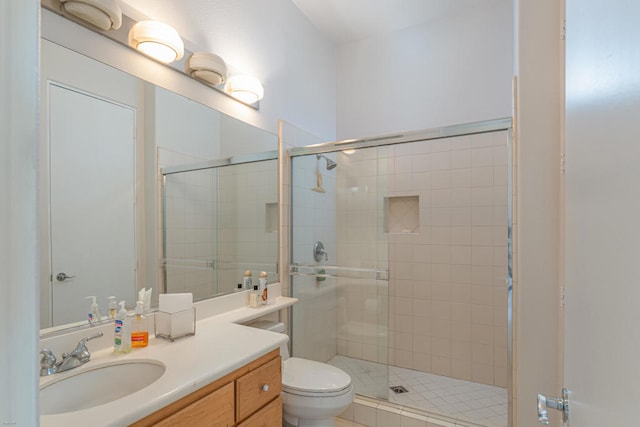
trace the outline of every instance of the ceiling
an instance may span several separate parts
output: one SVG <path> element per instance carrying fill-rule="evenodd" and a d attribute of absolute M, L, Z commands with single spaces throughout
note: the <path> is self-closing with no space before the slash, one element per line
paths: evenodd
<path fill-rule="evenodd" d="M 342 44 L 364 39 L 392 32 L 430 21 L 476 5 L 487 0 L 320 0 L 291 0 L 303 12 L 315 27 L 336 44 Z"/>

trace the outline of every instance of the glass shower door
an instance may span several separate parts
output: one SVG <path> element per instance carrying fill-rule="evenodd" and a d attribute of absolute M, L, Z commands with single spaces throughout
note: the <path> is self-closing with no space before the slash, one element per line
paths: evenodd
<path fill-rule="evenodd" d="M 292 158 L 291 231 L 291 295 L 300 300 L 293 308 L 292 321 L 292 355 L 333 364 L 349 373 L 358 394 L 388 399 L 388 300 L 388 239 L 384 224 L 385 214 L 386 174 L 378 172 L 387 168 L 386 160 L 379 155 L 386 149 L 373 147 L 342 152 L 300 155 Z"/>

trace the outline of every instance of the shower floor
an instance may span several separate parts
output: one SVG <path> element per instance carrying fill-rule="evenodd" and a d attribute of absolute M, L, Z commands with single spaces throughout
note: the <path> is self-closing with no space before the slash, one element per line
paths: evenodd
<path fill-rule="evenodd" d="M 341 356 L 335 356 L 328 363 L 342 369 L 351 376 L 356 392 L 363 395 L 379 397 L 385 393 L 389 402 L 437 415 L 486 427 L 507 427 L 507 389 L 398 367 Z M 395 394 L 388 387 L 402 385 L 409 391 L 402 394 Z"/>

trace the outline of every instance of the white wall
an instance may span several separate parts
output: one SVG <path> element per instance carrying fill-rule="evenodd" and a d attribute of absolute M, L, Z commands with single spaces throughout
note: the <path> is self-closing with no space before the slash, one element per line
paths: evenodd
<path fill-rule="evenodd" d="M 177 2 L 173 5 L 153 0 L 124 0 L 123 10 L 136 18 L 136 13 L 164 21 L 173 26 L 185 40 L 187 48 L 210 50 L 218 54 L 232 67 L 257 77 L 264 85 L 265 97 L 260 103 L 260 111 L 256 112 L 210 90 L 203 90 L 203 86 L 198 83 L 193 94 L 217 109 L 276 134 L 278 120 L 283 119 L 327 140 L 334 140 L 336 119 L 335 104 L 336 85 L 335 80 L 335 49 L 308 21 L 290 0 L 236 0 L 232 2 L 225 0 L 210 0 L 202 10 L 195 10 Z M 204 37 L 203 28 L 212 34 L 212 38 Z"/>
<path fill-rule="evenodd" d="M 0 351 L 0 425 L 38 426 L 38 332 L 39 326 L 37 224 L 36 218 L 38 149 L 38 67 L 39 46 L 38 15 L 39 1 L 5 0 L 0 5 L 0 100 L 0 196 L 3 201 L 0 205 L 0 267 L 3 274 L 0 280 L 0 310 L 2 351 Z"/>
<path fill-rule="evenodd" d="M 448 17 L 398 31 L 388 36 L 369 39 L 341 46 L 337 50 L 337 117 L 337 139 L 355 138 L 505 117 L 511 116 L 511 82 L 513 74 L 513 6 L 510 0 L 499 0 L 468 10 L 457 16 Z"/>

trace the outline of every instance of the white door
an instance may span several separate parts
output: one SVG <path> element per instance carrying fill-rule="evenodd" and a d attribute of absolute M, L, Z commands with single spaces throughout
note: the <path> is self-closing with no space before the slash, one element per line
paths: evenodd
<path fill-rule="evenodd" d="M 576 427 L 624 427 L 640 425 L 638 406 L 640 402 L 640 33 L 640 1 L 605 2 L 593 0 L 567 0 L 566 75 L 565 319 L 565 337 L 564 384 L 570 391 L 570 425 Z"/>
<path fill-rule="evenodd" d="M 90 303 L 85 296 L 96 295 L 105 315 L 107 296 L 113 295 L 120 299 L 128 299 L 131 306 L 135 288 L 135 258 L 134 205 L 135 112 L 132 108 L 68 88 L 49 84 L 49 121 L 51 176 L 50 216 L 51 220 L 51 246 L 53 326 L 79 321 L 87 317 L 87 311 Z M 60 274 L 71 276 L 65 279 Z"/>

